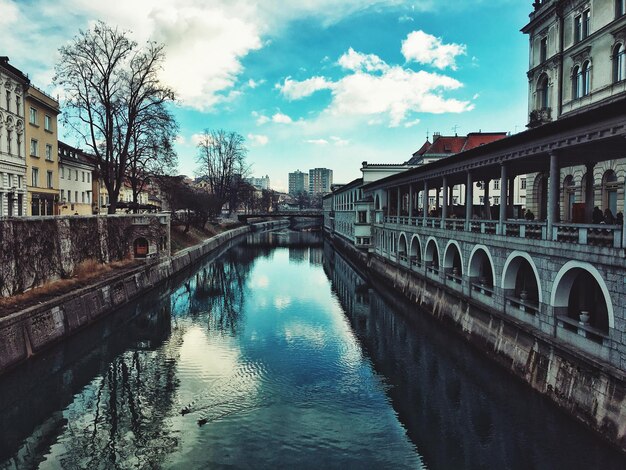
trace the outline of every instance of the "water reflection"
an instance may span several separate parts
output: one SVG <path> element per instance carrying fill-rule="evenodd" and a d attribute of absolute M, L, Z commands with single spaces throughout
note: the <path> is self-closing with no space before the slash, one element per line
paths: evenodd
<path fill-rule="evenodd" d="M 391 295 L 382 296 L 381 291 L 373 289 L 368 279 L 354 270 L 329 244 L 324 245 L 324 268 L 359 340 L 377 371 L 388 379 L 390 386 L 388 393 L 400 418 L 429 468 L 441 469 L 462 468 L 552 469 L 557 468 L 623 468 L 626 463 L 624 456 L 567 416 L 555 409 L 553 405 L 479 354 L 467 344 L 411 304 L 406 303 Z"/>

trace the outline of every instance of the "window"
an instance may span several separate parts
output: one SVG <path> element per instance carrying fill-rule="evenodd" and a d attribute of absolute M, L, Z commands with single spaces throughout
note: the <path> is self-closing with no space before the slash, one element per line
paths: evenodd
<path fill-rule="evenodd" d="M 39 176 L 39 172 L 38 168 L 34 167 L 32 168 L 31 177 L 31 184 L 33 187 L 37 187 L 39 186 L 39 182 L 38 180 Z"/>
<path fill-rule="evenodd" d="M 583 67 L 578 66 L 574 67 L 572 75 L 572 98 L 575 99 L 587 96 L 590 92 L 591 70 L 591 66 L 589 61 L 587 61 L 581 66 Z"/>
<path fill-rule="evenodd" d="M 548 37 L 547 36 L 543 38 L 542 37 L 540 44 L 540 63 L 542 63 L 546 61 L 547 57 Z"/>
<path fill-rule="evenodd" d="M 547 75 L 544 74 L 538 79 L 537 90 L 538 109 L 545 109 L 549 107 L 549 92 L 548 88 L 549 84 Z"/>
<path fill-rule="evenodd" d="M 21 158 L 21 150 L 22 136 L 20 132 L 16 133 L 17 141 L 17 153 Z"/>
<path fill-rule="evenodd" d="M 50 144 L 46 144 L 45 152 L 45 156 L 46 160 L 51 161 L 52 161 L 52 147 Z"/>
<path fill-rule="evenodd" d="M 16 95 L 16 114 L 20 115 L 21 103 L 21 97 L 18 95 Z M 8 107 L 8 104 L 7 105 Z"/>
<path fill-rule="evenodd" d="M 87 182 L 90 183 L 90 173 L 87 173 Z"/>
<path fill-rule="evenodd" d="M 62 188 L 60 191 L 60 196 L 61 202 L 65 202 L 65 192 Z"/>
<path fill-rule="evenodd" d="M 82 173 L 82 182 L 85 182 L 85 173 L 84 171 L 80 173 Z"/>
<path fill-rule="evenodd" d="M 52 132 L 52 127 L 51 118 L 49 115 L 45 115 L 44 120 L 44 129 L 48 131 Z"/>
<path fill-rule="evenodd" d="M 626 0 L 616 0 L 615 4 L 616 8 L 616 17 L 619 17 L 625 14 L 626 14 Z"/>
<path fill-rule="evenodd" d="M 624 44 L 617 44 L 613 51 L 613 82 L 618 82 L 622 80 L 626 79 L 626 49 Z"/>
<path fill-rule="evenodd" d="M 52 189 L 53 187 L 53 172 L 51 171 L 47 171 L 47 187 L 48 189 Z"/>
<path fill-rule="evenodd" d="M 34 125 L 37 125 L 37 109 L 30 107 L 29 118 L 29 122 Z"/>
<path fill-rule="evenodd" d="M 590 10 L 585 10 L 582 14 L 575 17 L 574 22 L 574 26 L 575 42 L 579 42 L 589 36 L 590 32 Z"/>
<path fill-rule="evenodd" d="M 493 183 L 493 189 L 496 190 L 500 189 L 500 180 L 498 179 L 499 180 L 494 180 Z"/>
<path fill-rule="evenodd" d="M 31 139 L 30 146 L 30 155 L 35 157 L 38 156 L 38 141 L 35 139 Z"/>
<path fill-rule="evenodd" d="M 590 61 L 586 61 L 583 65 L 581 70 L 582 80 L 582 96 L 586 96 L 590 94 L 591 69 Z"/>
<path fill-rule="evenodd" d="M 72 194 L 71 190 L 68 190 L 68 194 L 67 195 L 68 197 L 67 202 L 71 203 L 72 201 L 72 197 L 71 199 Z"/>
<path fill-rule="evenodd" d="M 78 191 L 75 191 L 75 197 L 74 202 L 78 202 Z"/>
<path fill-rule="evenodd" d="M 7 111 L 10 111 L 10 108 L 11 94 L 10 90 L 6 90 L 6 101 Z"/>
<path fill-rule="evenodd" d="M 499 205 L 500 201 L 500 197 L 496 196 L 494 196 L 494 205 Z"/>
<path fill-rule="evenodd" d="M 60 178 L 63 179 L 64 179 L 64 168 L 62 167 L 60 167 Z"/>
<path fill-rule="evenodd" d="M 522 189 L 526 189 L 526 183 L 527 185 L 526 178 L 522 178 L 520 181 L 520 188 Z"/>
<path fill-rule="evenodd" d="M 75 181 L 78 181 L 78 172 L 79 171 L 75 170 Z"/>
<path fill-rule="evenodd" d="M 85 192 L 81 192 L 81 202 L 84 203 L 85 203 Z"/>

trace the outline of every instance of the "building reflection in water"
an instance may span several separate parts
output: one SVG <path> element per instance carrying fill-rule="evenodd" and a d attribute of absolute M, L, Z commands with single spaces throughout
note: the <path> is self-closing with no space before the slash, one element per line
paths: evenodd
<path fill-rule="evenodd" d="M 383 295 L 372 288 L 368 279 L 354 270 L 352 266 L 328 244 L 324 243 L 324 269 L 359 341 L 378 373 L 385 377 L 390 385 L 388 393 L 396 410 L 408 433 L 429 468 L 499 468 L 518 469 L 547 468 L 624 468 L 624 456 L 534 392 L 518 382 L 503 369 L 482 356 L 453 332 L 448 331 L 424 312 L 419 312 L 416 306 L 400 300 L 394 295 Z"/>

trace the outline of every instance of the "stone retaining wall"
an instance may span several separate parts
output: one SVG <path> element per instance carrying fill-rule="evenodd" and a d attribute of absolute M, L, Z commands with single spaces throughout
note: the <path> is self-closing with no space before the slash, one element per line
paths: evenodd
<path fill-rule="evenodd" d="M 529 329 L 526 325 L 496 311 L 490 311 L 455 292 L 434 284 L 414 273 L 378 256 L 370 256 L 357 250 L 337 237 L 331 237 L 334 245 L 374 281 L 403 294 L 406 298 L 420 306 L 420 311 L 424 311 L 461 334 L 470 342 L 540 393 L 547 397 L 571 415 L 626 451 L 626 378 L 621 370 L 601 363 L 581 352 L 577 354 L 556 338 Z"/>
<path fill-rule="evenodd" d="M 140 267 L 104 282 L 83 288 L 50 301 L 15 313 L 0 319 L 0 374 L 53 344 L 72 334 L 125 304 L 139 297 L 177 273 L 191 266 L 209 253 L 233 239 L 250 232 L 289 226 L 287 221 L 280 220 L 245 226 L 222 233 L 196 246 L 185 249 L 164 261 L 157 261 Z"/>

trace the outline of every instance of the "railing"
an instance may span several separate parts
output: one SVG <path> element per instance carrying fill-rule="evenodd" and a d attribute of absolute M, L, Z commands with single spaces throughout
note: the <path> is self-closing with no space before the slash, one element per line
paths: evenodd
<path fill-rule="evenodd" d="M 469 221 L 469 231 L 472 233 L 490 235 L 499 235 L 507 237 L 534 240 L 551 240 L 563 243 L 603 247 L 622 248 L 623 229 L 622 225 L 607 225 L 575 224 L 557 223 L 553 225 L 552 233 L 548 234 L 547 223 L 543 221 L 509 220 L 505 221 L 501 227 L 498 221 L 490 220 L 474 220 Z M 378 213 L 376 215 L 377 223 L 393 224 L 418 227 L 423 226 L 434 229 L 442 229 L 450 231 L 466 231 L 465 219 L 448 218 L 444 219 L 431 217 L 424 219 L 420 217 L 396 216 L 383 216 Z"/>
<path fill-rule="evenodd" d="M 506 296 L 506 302 L 508 306 L 512 306 L 523 312 L 525 312 L 531 315 L 536 315 L 539 311 L 539 306 L 537 302 L 530 300 L 512 296 Z"/>
<path fill-rule="evenodd" d="M 479 293 L 488 297 L 493 297 L 494 293 L 494 289 L 493 286 L 489 286 L 483 283 L 478 282 L 480 283 L 472 283 L 470 284 L 472 291 Z"/>
<path fill-rule="evenodd" d="M 603 331 L 569 317 L 562 315 L 557 315 L 557 324 L 558 328 L 571 332 L 586 338 L 596 343 L 603 345 L 609 341 L 609 337 Z"/>

